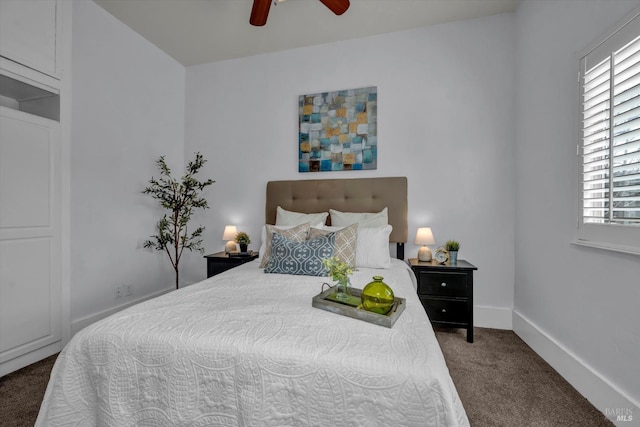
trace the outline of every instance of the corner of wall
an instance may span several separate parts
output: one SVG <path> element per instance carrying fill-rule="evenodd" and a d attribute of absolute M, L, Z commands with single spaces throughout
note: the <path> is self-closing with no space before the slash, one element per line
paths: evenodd
<path fill-rule="evenodd" d="M 514 309 L 513 314 L 513 329 L 516 334 L 574 387 L 580 393 L 608 418 L 618 425 L 625 426 L 633 425 L 628 422 L 616 423 L 616 410 L 623 411 L 628 410 L 637 416 L 636 420 L 640 421 L 640 404 L 620 390 L 577 356 L 523 315 Z"/>

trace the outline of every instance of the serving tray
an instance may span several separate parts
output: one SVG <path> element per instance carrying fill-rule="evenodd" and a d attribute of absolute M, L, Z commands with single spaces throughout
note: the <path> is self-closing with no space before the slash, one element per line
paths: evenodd
<path fill-rule="evenodd" d="M 392 328 L 406 306 L 406 300 L 395 296 L 393 305 L 390 311 L 384 315 L 368 311 L 361 308 L 361 296 L 362 290 L 354 288 L 350 288 L 350 293 L 351 297 L 347 302 L 342 302 L 335 299 L 336 287 L 330 287 L 330 288 L 313 297 L 312 300 L 312 306 L 316 308 L 381 326 Z"/>

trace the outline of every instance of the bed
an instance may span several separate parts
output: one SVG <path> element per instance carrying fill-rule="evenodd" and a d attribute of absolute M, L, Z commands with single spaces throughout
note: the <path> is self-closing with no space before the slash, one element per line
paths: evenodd
<path fill-rule="evenodd" d="M 200 282 L 123 310 L 76 333 L 55 362 L 36 426 L 78 425 L 123 426 L 468 426 L 469 422 L 452 381 L 430 323 L 415 292 L 415 278 L 404 261 L 389 256 L 386 268 L 358 265 L 350 280 L 353 286 L 361 289 L 375 275 L 383 276 L 398 297 L 406 298 L 406 308 L 391 329 L 314 308 L 310 301 L 330 278 L 303 274 L 265 273 L 273 262 L 262 268 L 266 254 L 261 253 L 261 258 Z M 295 216 L 334 210 L 324 223 L 335 221 L 340 213 L 363 212 L 379 220 L 379 214 L 386 210 L 393 230 L 388 233 L 387 256 L 391 243 L 399 244 L 396 253 L 402 255 L 402 245 L 407 239 L 406 177 L 323 180 L 277 181 L 267 183 L 265 224 L 275 224 L 281 218 L 294 221 Z M 272 259 L 279 257 L 280 243 L 272 238 Z M 335 237 L 335 223 L 324 236 Z M 301 225 L 282 225 L 281 230 L 293 229 Z M 358 225 L 359 234 L 366 226 Z"/>

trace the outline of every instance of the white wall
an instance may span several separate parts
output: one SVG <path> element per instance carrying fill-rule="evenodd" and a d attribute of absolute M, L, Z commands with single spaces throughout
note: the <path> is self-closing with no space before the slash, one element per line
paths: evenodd
<path fill-rule="evenodd" d="M 633 8 L 639 6 L 637 1 L 595 1 L 522 1 L 517 12 L 517 140 L 516 149 L 516 228 L 515 301 L 514 329 L 604 412 L 607 408 L 630 407 L 616 394 L 621 392 L 637 404 L 640 400 L 640 257 L 571 245 L 576 222 L 575 212 L 577 117 L 574 113 L 578 107 L 577 55 Z M 640 416 L 640 411 L 635 411 L 633 419 Z"/>
<path fill-rule="evenodd" d="M 264 223 L 265 186 L 268 180 L 349 178 L 379 176 L 407 176 L 409 184 L 409 243 L 404 254 L 415 258 L 418 248 L 412 243 L 418 226 L 431 226 L 439 245 L 452 238 L 462 241 L 460 257 L 477 265 L 475 299 L 479 325 L 510 327 L 513 300 L 514 230 L 514 66 L 513 14 L 492 17 L 325 45 L 191 67 L 187 69 L 186 157 L 199 150 L 209 160 L 204 174 L 216 180 L 209 199 L 212 209 L 194 219 L 207 227 L 205 238 L 208 253 L 223 250 L 222 233 L 225 224 L 234 224 L 252 236 L 252 249 L 259 249 L 260 226 Z M 374 171 L 332 172 L 300 174 L 297 170 L 297 101 L 300 94 L 370 86 L 378 88 L 378 169 Z M 191 258 L 187 281 L 195 282 L 205 277 L 205 261 Z"/>
<path fill-rule="evenodd" d="M 178 174 L 182 173 L 184 154 L 185 68 L 91 1 L 73 1 L 73 97 L 71 159 L 71 318 L 74 331 L 117 306 L 173 287 L 173 271 L 163 254 L 142 249 L 142 241 L 154 232 L 153 226 L 160 216 L 160 209 L 150 197 L 140 194 L 152 175 L 158 175 L 154 162 L 160 155 L 165 155 Z M 133 295 L 115 299 L 115 287 L 124 284 L 132 285 Z"/>

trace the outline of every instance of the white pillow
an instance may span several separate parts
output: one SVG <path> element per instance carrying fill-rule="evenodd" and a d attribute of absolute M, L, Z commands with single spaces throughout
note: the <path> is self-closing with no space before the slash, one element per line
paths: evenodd
<path fill-rule="evenodd" d="M 388 210 L 385 206 L 383 210 L 377 213 L 364 213 L 342 212 L 336 210 L 330 209 L 331 221 L 332 226 L 347 226 L 356 223 L 358 224 L 359 228 L 372 227 L 382 227 L 388 225 Z"/>
<path fill-rule="evenodd" d="M 277 208 L 276 221 L 275 226 L 293 226 L 306 223 L 315 224 L 325 224 L 329 214 L 328 212 L 314 213 L 303 213 L 288 211 L 278 206 Z"/>
<path fill-rule="evenodd" d="M 392 225 L 386 225 L 383 227 L 358 227 L 357 234 L 356 257 L 356 267 L 369 268 L 390 268 L 391 260 L 389 246 L 389 236 L 392 230 Z"/>

